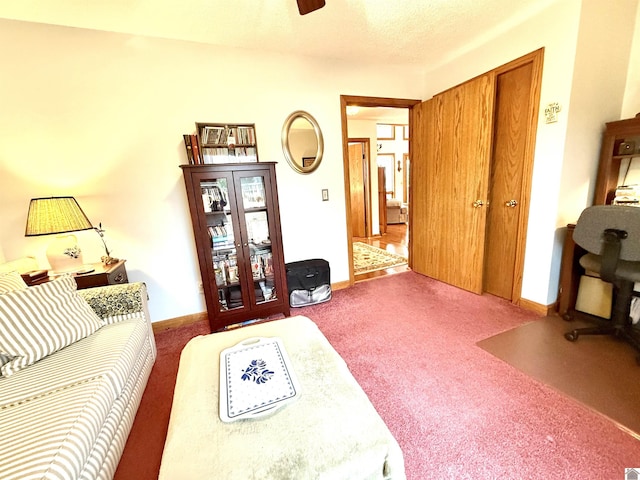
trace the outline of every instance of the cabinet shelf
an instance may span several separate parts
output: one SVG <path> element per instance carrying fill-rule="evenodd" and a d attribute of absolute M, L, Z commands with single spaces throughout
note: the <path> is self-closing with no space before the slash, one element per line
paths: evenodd
<path fill-rule="evenodd" d="M 229 148 L 231 147 L 227 144 L 202 144 L 201 146 L 204 148 Z M 236 143 L 232 145 L 236 148 L 249 147 L 253 147 L 256 145 L 254 144 L 242 144 Z"/>
<path fill-rule="evenodd" d="M 615 160 L 621 160 L 630 159 L 638 157 L 640 157 L 640 151 L 639 153 L 631 154 L 620 155 L 616 155 L 612 156 L 612 159 Z"/>

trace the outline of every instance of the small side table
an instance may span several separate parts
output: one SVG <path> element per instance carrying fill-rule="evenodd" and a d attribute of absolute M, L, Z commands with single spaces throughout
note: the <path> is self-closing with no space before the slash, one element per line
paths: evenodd
<path fill-rule="evenodd" d="M 90 264 L 96 270 L 85 274 L 75 274 L 74 278 L 77 284 L 78 289 L 81 289 L 94 287 L 128 283 L 127 272 L 125 266 L 125 260 L 119 260 L 118 262 L 110 265 L 105 265 L 101 263 Z"/>

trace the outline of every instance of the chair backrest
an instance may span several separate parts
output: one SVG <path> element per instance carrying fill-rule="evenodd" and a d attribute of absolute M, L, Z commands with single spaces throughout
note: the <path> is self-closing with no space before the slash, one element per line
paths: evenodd
<path fill-rule="evenodd" d="M 615 205 L 596 205 L 586 208 L 580 215 L 573 234 L 573 240 L 580 246 L 591 253 L 600 255 L 603 242 L 603 233 L 607 228 L 627 231 L 628 237 L 621 241 L 620 259 L 628 261 L 640 261 L 640 207 L 635 207 Z"/>

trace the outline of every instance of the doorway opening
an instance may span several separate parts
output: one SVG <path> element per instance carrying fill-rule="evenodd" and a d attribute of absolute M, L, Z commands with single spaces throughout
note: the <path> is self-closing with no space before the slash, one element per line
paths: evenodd
<path fill-rule="evenodd" d="M 408 270 L 410 269 L 410 247 L 409 243 L 410 209 L 409 168 L 410 164 L 409 137 L 411 130 L 411 107 L 421 101 L 415 100 L 370 97 L 341 96 L 341 106 L 347 218 L 348 246 L 350 270 L 350 283 Z M 406 258 L 408 264 L 361 273 L 355 272 L 353 242 L 363 243 Z"/>

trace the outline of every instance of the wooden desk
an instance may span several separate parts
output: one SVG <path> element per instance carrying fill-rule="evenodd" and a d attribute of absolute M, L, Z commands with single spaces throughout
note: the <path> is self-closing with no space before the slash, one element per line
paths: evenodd
<path fill-rule="evenodd" d="M 557 304 L 558 308 L 558 314 L 567 320 L 574 311 L 578 292 L 580 277 L 585 271 L 579 264 L 579 259 L 588 252 L 576 244 L 573 239 L 573 233 L 575 228 L 575 224 L 568 224 L 563 247 L 559 284 L 558 300 Z"/>

